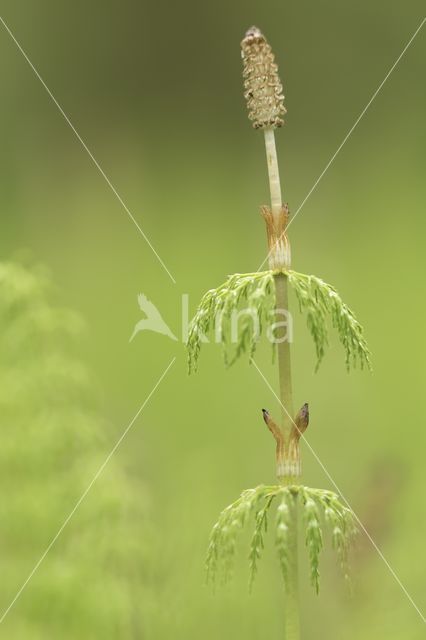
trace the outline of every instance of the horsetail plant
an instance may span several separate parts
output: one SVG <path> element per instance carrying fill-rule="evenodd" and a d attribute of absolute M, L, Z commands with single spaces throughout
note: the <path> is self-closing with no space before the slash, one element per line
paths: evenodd
<path fill-rule="evenodd" d="M 293 409 L 290 346 L 285 324 L 279 320 L 288 312 L 288 290 L 293 288 L 301 312 L 306 314 L 308 328 L 315 346 L 317 370 L 328 344 L 328 321 L 336 331 L 344 349 L 347 370 L 357 365 L 370 367 L 370 356 L 361 325 L 334 288 L 316 276 L 298 273 L 291 269 L 291 251 L 288 237 L 289 209 L 282 199 L 274 130 L 282 126 L 285 112 L 283 90 L 272 49 L 259 29 L 251 27 L 241 42 L 245 95 L 250 119 L 254 128 L 263 130 L 266 150 L 271 206 L 261 206 L 261 212 L 266 224 L 269 267 L 266 271 L 232 275 L 222 285 L 205 293 L 190 325 L 187 342 L 189 371 L 196 371 L 202 343 L 209 332 L 214 331 L 223 348 L 225 364 L 232 365 L 245 351 L 251 360 L 262 333 L 268 334 L 277 355 L 282 413 L 279 426 L 266 409 L 262 410 L 264 420 L 276 443 L 276 473 L 279 483 L 271 486 L 263 485 L 244 491 L 239 498 L 222 512 L 211 533 L 206 562 L 208 581 L 215 582 L 220 574 L 225 582 L 231 577 L 238 535 L 252 517 L 254 524 L 249 553 L 250 589 L 258 570 L 273 505 L 277 505 L 275 519 L 275 546 L 286 593 L 285 636 L 288 640 L 297 640 L 300 636 L 298 593 L 298 515 L 301 511 L 310 568 L 310 579 L 315 592 L 319 591 L 319 558 L 324 543 L 323 524 L 327 524 L 331 530 L 331 540 L 345 579 L 349 579 L 348 552 L 356 532 L 355 517 L 334 492 L 305 486 L 300 483 L 301 469 L 300 440 L 309 424 L 309 408 L 306 402 L 295 416 Z"/>

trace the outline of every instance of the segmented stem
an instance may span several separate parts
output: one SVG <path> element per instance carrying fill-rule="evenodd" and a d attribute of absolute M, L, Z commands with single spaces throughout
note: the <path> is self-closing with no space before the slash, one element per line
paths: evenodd
<path fill-rule="evenodd" d="M 292 496 L 289 507 L 288 540 L 288 578 L 286 591 L 285 612 L 285 640 L 300 640 L 300 621 L 298 591 L 298 531 L 297 496 Z M 293 427 L 293 410 L 291 364 L 290 344 L 286 326 L 278 325 L 277 334 L 277 349 L 279 376 L 279 384 L 283 431 L 284 437 L 288 443 Z M 282 208 L 282 197 L 274 129 L 266 128 L 264 132 L 268 171 L 271 202 L 271 208 L 274 224 L 277 229 Z M 279 273 L 274 276 L 276 299 L 276 323 L 283 322 L 283 314 L 288 312 L 288 277 L 283 273 Z M 290 264 L 283 264 L 278 266 L 289 268 Z"/>
<path fill-rule="evenodd" d="M 288 576 L 286 588 L 285 611 L 285 636 L 286 640 L 299 640 L 300 636 L 300 620 L 298 590 L 298 510 L 297 512 L 298 501 L 297 494 L 292 494 L 289 503 L 288 547 Z"/>
<path fill-rule="evenodd" d="M 282 198 L 279 172 L 275 139 L 275 133 L 273 128 L 268 128 L 264 130 L 264 134 L 267 162 L 270 191 L 271 203 L 271 207 L 274 218 L 277 219 L 281 209 L 282 203 Z"/>

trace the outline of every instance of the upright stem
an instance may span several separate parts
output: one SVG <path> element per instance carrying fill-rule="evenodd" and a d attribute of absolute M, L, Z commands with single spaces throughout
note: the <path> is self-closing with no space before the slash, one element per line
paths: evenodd
<path fill-rule="evenodd" d="M 299 640 L 300 636 L 300 624 L 298 594 L 298 524 L 297 501 L 297 496 L 293 495 L 290 505 L 289 530 L 289 544 L 288 577 L 286 593 L 285 612 L 285 636 L 286 640 Z"/>
<path fill-rule="evenodd" d="M 288 279 L 284 273 L 279 273 L 274 276 L 276 297 L 276 321 L 278 325 L 277 345 L 279 376 L 280 399 L 282 407 L 282 425 L 285 442 L 289 443 L 290 436 L 293 426 L 293 409 L 290 346 L 287 334 L 287 328 L 283 322 L 283 312 L 288 312 Z M 285 640 L 299 640 L 300 636 L 299 604 L 298 597 L 298 529 L 297 496 L 293 496 L 291 503 L 289 529 L 288 569 L 289 571 L 286 592 L 285 615 Z M 278 229 L 282 212 L 282 197 L 278 164 L 275 141 L 274 129 L 264 129 L 271 202 L 271 210 L 275 225 Z M 283 264 L 281 268 L 288 268 L 288 264 Z"/>
<path fill-rule="evenodd" d="M 283 432 L 287 443 L 293 426 L 293 417 L 294 413 L 293 408 L 290 345 L 287 334 L 287 330 L 286 326 L 278 326 L 277 335 L 278 340 L 277 349 L 279 376 L 279 386 L 281 405 Z M 283 323 L 283 310 L 288 311 L 288 284 L 287 277 L 283 274 L 274 275 L 276 298 L 276 307 L 277 311 L 276 320 L 277 323 Z"/>
<path fill-rule="evenodd" d="M 269 180 L 271 200 L 271 209 L 274 217 L 277 221 L 282 205 L 282 200 L 280 180 L 275 140 L 275 136 L 274 129 L 268 128 L 264 130 L 265 143 Z"/>
<path fill-rule="evenodd" d="M 284 434 L 287 441 L 292 427 L 293 409 L 291 371 L 290 348 L 289 340 L 285 339 L 287 330 L 283 323 L 283 312 L 288 312 L 288 286 L 287 277 L 283 274 L 274 275 L 276 295 L 276 307 L 277 313 L 276 322 L 281 324 L 278 330 L 278 341 L 277 345 L 279 374 L 280 397 L 282 408 L 282 422 Z M 277 226 L 279 225 L 279 218 L 282 208 L 282 198 L 274 129 L 268 127 L 264 132 L 270 191 L 272 215 Z"/>

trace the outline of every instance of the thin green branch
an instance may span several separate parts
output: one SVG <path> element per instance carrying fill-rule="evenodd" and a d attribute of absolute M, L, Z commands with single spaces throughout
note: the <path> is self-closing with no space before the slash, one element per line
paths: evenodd
<path fill-rule="evenodd" d="M 205 294 L 190 325 L 187 346 L 190 372 L 195 371 L 204 337 L 215 331 L 215 337 L 222 345 L 225 364 L 230 366 L 244 353 L 248 353 L 251 360 L 261 335 L 283 318 L 277 318 L 278 297 L 283 310 L 288 308 L 286 294 L 279 284 L 276 292 L 274 278 L 285 279 L 295 292 L 301 312 L 306 314 L 308 328 L 314 342 L 317 358 L 316 371 L 320 365 L 328 344 L 328 320 L 336 330 L 345 352 L 345 360 L 347 368 L 358 366 L 371 368 L 370 355 L 362 327 L 351 310 L 343 301 L 335 288 L 315 276 L 302 274 L 291 270 L 278 272 L 269 270 L 263 272 L 232 275 L 226 282 L 216 289 L 212 289 Z M 283 403 L 291 414 L 291 396 L 286 394 L 291 388 L 289 342 L 285 341 L 279 345 L 280 379 L 283 396 Z"/>
<path fill-rule="evenodd" d="M 307 317 L 307 325 L 315 344 L 317 359 L 317 370 L 324 355 L 328 340 L 327 317 L 331 318 L 332 325 L 337 331 L 345 352 L 345 361 L 348 370 L 358 364 L 363 368 L 364 366 L 371 367 L 370 354 L 363 332 L 362 327 L 351 310 L 342 300 L 336 289 L 316 276 L 303 274 L 292 271 L 288 271 L 289 282 L 296 294 L 301 312 L 305 312 Z"/>
<path fill-rule="evenodd" d="M 268 325 L 275 306 L 274 282 L 272 274 L 268 272 L 234 274 L 216 289 L 209 290 L 203 297 L 195 315 L 189 326 L 187 346 L 188 354 L 188 365 L 190 373 L 196 370 L 202 343 L 208 335 L 214 334 L 215 339 L 221 343 L 225 365 L 229 366 L 235 362 L 244 352 L 248 352 L 251 358 L 254 354 L 259 337 Z"/>
<path fill-rule="evenodd" d="M 291 608 L 291 598 L 297 590 L 297 512 L 299 507 L 302 511 L 306 545 L 311 569 L 311 582 L 317 594 L 319 590 L 319 576 L 320 555 L 323 545 L 323 524 L 327 524 L 331 531 L 332 546 L 335 550 L 345 579 L 349 580 L 349 569 L 348 554 L 356 533 L 355 520 L 353 512 L 341 503 L 338 496 L 334 492 L 297 485 L 285 486 L 280 485 L 262 486 L 243 492 L 239 499 L 225 509 L 220 516 L 212 531 L 206 559 L 207 576 L 209 581 L 214 583 L 218 574 L 222 574 L 225 582 L 231 577 L 236 551 L 237 536 L 248 523 L 254 513 L 254 529 L 251 540 L 249 558 L 250 589 L 258 571 L 258 566 L 265 543 L 268 518 L 274 498 L 278 503 L 275 522 L 275 543 L 281 572 Z M 291 626 L 297 625 L 294 611 Z"/>

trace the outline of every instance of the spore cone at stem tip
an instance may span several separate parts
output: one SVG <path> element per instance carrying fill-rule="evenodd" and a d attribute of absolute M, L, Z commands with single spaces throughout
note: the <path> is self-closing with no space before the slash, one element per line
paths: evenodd
<path fill-rule="evenodd" d="M 250 119 L 253 123 L 254 128 L 276 128 L 282 126 L 283 122 L 282 116 L 286 113 L 282 84 L 278 75 L 278 70 L 272 50 L 265 37 L 257 27 L 250 27 L 241 43 L 242 55 L 244 68 L 243 72 L 245 93 Z"/>

